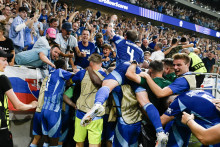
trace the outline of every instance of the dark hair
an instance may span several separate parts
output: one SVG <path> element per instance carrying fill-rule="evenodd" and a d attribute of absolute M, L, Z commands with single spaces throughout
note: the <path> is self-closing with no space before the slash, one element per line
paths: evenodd
<path fill-rule="evenodd" d="M 50 23 L 56 22 L 59 21 L 55 18 L 51 18 L 49 22 Z"/>
<path fill-rule="evenodd" d="M 127 31 L 126 35 L 128 40 L 133 41 L 131 42 L 135 42 L 138 36 L 137 32 L 133 30 L 128 30 L 130 31 Z"/>
<path fill-rule="evenodd" d="M 101 33 L 97 33 L 96 36 L 96 42 L 97 40 L 97 39 L 102 38 L 103 38 L 103 35 Z"/>
<path fill-rule="evenodd" d="M 66 64 L 65 61 L 66 60 L 60 59 L 59 59 L 54 62 L 54 63 L 56 67 L 56 69 L 60 69 L 59 68 L 65 69 Z"/>
<path fill-rule="evenodd" d="M 184 37 L 182 37 L 180 41 L 182 42 L 186 42 L 186 38 Z"/>
<path fill-rule="evenodd" d="M 165 64 L 164 65 L 171 67 L 173 67 L 173 59 L 171 58 L 166 58 L 161 61 Z"/>
<path fill-rule="evenodd" d="M 178 40 L 175 38 L 173 38 L 172 41 L 171 45 L 172 44 L 176 44 Z"/>
<path fill-rule="evenodd" d="M 28 8 L 26 7 L 19 7 L 19 12 L 26 11 L 24 12 L 28 12 Z"/>
<path fill-rule="evenodd" d="M 57 47 L 60 51 L 60 48 L 58 44 L 54 44 L 51 48 L 52 50 Z"/>
<path fill-rule="evenodd" d="M 149 65 L 149 69 L 150 67 L 153 71 L 154 72 L 162 72 L 163 70 L 163 65 L 162 61 L 156 60 L 152 61 L 151 61 Z"/>
<path fill-rule="evenodd" d="M 6 24 L 6 22 L 4 21 L 0 21 L 0 31 L 3 31 L 3 34 L 6 30 L 5 26 Z"/>

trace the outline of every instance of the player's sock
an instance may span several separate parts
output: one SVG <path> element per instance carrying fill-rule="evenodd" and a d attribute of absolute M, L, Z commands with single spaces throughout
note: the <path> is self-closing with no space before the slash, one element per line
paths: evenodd
<path fill-rule="evenodd" d="M 37 145 L 31 143 L 30 146 L 31 147 L 37 147 Z"/>
<path fill-rule="evenodd" d="M 95 105 L 97 103 L 102 104 L 106 101 L 109 96 L 110 89 L 106 86 L 101 87 L 98 91 L 97 91 L 95 99 Z"/>
<path fill-rule="evenodd" d="M 157 134 L 159 132 L 164 132 L 161 122 L 159 113 L 155 106 L 151 103 L 146 103 L 148 104 L 144 105 L 144 107 L 143 107 L 146 112 L 147 112 L 148 116 L 156 130 Z"/>
<path fill-rule="evenodd" d="M 48 143 L 44 143 L 43 146 L 44 147 L 49 147 L 49 144 Z"/>

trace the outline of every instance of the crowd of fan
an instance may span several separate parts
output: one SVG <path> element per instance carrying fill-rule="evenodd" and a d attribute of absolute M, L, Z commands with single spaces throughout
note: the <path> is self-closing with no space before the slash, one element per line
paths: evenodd
<path fill-rule="evenodd" d="M 145 0 L 126 0 L 124 1 L 129 2 L 131 3 L 157 12 L 166 14 L 183 20 L 197 24 L 201 26 L 202 26 L 216 30 L 219 30 L 220 27 L 218 21 L 215 17 L 208 16 L 205 14 L 203 14 L 196 10 L 194 10 L 191 8 L 184 7 L 179 5 L 173 1 L 169 1 Z"/>
<path fill-rule="evenodd" d="M 39 67 L 45 67 L 45 62 L 50 66 L 54 67 L 53 60 L 56 60 L 60 55 L 64 58 L 69 58 L 69 63 L 75 73 L 76 72 L 88 66 L 88 58 L 92 53 L 96 52 L 102 55 L 103 59 L 103 67 L 107 69 L 115 59 L 115 47 L 107 35 L 106 32 L 110 17 L 109 15 L 95 10 L 87 10 L 79 12 L 74 8 L 65 4 L 57 3 L 46 3 L 35 1 L 21 1 L 18 2 L 14 1 L 12 2 L 6 1 L 1 8 L 2 15 L 0 15 L 1 24 L 0 27 L 0 43 L 1 49 L 9 53 L 15 54 L 15 57 L 10 61 L 10 65 L 18 64 Z M 165 57 L 172 57 L 167 55 L 167 50 L 173 48 L 191 43 L 193 43 L 193 47 L 191 47 L 191 51 L 194 50 L 202 59 L 209 56 L 210 60 L 213 60 L 211 65 L 214 65 L 218 61 L 219 49 L 219 44 L 215 41 L 186 34 L 177 31 L 163 26 L 154 26 L 149 23 L 147 24 L 136 19 L 127 18 L 122 15 L 115 24 L 115 33 L 123 37 L 128 30 L 135 30 L 138 32 L 139 38 L 135 43 L 142 48 L 144 52 L 150 52 L 153 56 L 157 56 L 160 54 L 156 54 L 157 49 L 154 48 L 157 43 L 161 43 L 159 49 L 161 56 L 161 60 Z M 166 5 L 166 2 L 155 2 L 159 4 Z M 61 52 L 54 50 L 55 47 L 60 48 Z M 210 58 L 209 51 L 213 52 Z M 179 52 L 180 49 L 173 52 Z M 47 51 L 51 48 L 50 53 Z M 146 4 L 149 2 L 145 0 Z"/>

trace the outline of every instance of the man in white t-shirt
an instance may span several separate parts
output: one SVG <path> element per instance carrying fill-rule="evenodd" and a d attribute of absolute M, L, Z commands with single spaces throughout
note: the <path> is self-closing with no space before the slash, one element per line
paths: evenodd
<path fill-rule="evenodd" d="M 157 43 L 154 48 L 154 52 L 152 53 L 150 58 L 149 59 L 150 61 L 157 60 L 163 60 L 164 58 L 164 54 L 161 50 L 163 46 L 162 43 Z"/>

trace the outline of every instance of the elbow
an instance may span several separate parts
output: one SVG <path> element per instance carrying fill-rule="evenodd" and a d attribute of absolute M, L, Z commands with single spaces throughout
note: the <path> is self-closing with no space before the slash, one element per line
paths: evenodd
<path fill-rule="evenodd" d="M 211 144 L 210 143 L 205 137 L 201 137 L 197 139 L 203 144 L 204 145 L 206 146 Z"/>
<path fill-rule="evenodd" d="M 135 77 L 134 73 L 133 73 L 128 70 L 125 75 L 128 79 L 132 80 L 132 77 Z"/>

